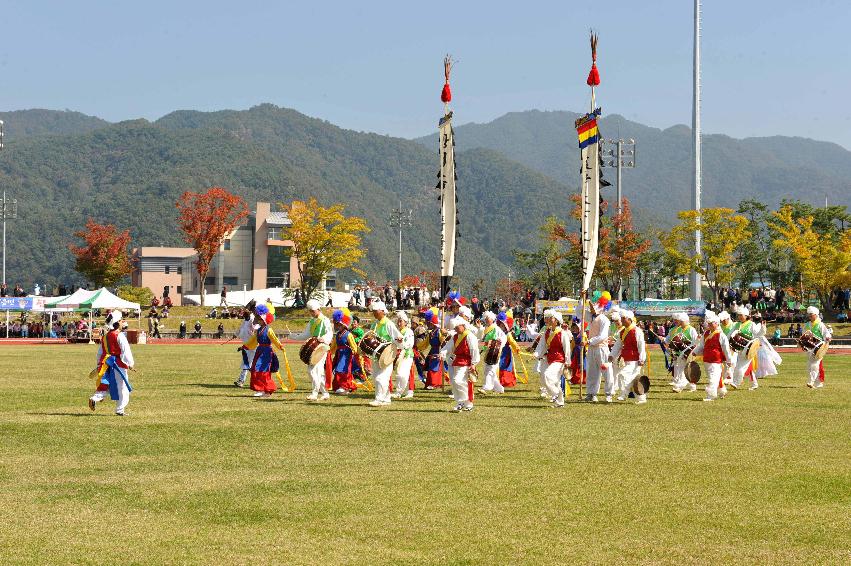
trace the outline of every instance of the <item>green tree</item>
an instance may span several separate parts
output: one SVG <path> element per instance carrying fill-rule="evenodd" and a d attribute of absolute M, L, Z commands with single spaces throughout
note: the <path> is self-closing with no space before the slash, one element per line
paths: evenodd
<path fill-rule="evenodd" d="M 743 242 L 750 237 L 747 218 L 736 214 L 734 210 L 727 208 L 705 208 L 700 211 L 686 210 L 678 213 L 680 222 L 661 238 L 665 254 L 673 270 L 678 274 L 684 274 L 694 269 L 705 278 L 713 294 L 713 299 L 717 301 L 718 293 L 722 286 L 730 285 L 734 278 L 737 259 L 737 251 Z M 702 243 L 700 255 L 695 254 L 694 234 L 697 229 L 701 231 Z"/>

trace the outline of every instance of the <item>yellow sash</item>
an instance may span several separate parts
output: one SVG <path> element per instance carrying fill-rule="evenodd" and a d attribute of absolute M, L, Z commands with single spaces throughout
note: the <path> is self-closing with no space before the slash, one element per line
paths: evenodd
<path fill-rule="evenodd" d="M 465 330 L 460 336 L 456 337 L 454 344 L 455 350 L 461 343 L 461 342 L 465 340 L 468 334 L 469 330 L 465 328 Z"/>

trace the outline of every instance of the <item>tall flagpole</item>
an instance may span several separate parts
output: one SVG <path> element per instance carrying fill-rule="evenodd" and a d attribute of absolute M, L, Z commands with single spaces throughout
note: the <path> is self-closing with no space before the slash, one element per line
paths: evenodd
<path fill-rule="evenodd" d="M 700 42 L 701 26 L 700 11 L 701 5 L 699 0 L 694 1 L 694 42 L 693 53 L 694 57 L 693 78 L 693 114 L 692 119 L 693 141 L 693 209 L 699 213 L 701 209 L 701 167 L 702 163 L 701 150 L 701 126 L 700 121 L 701 103 L 700 66 Z M 695 270 L 691 271 L 691 300 L 702 300 L 702 275 Z M 694 235 L 695 239 L 695 254 L 699 257 L 702 252 L 702 235 L 699 226 Z"/>
<path fill-rule="evenodd" d="M 581 166 L 581 207 L 582 284 L 579 305 L 581 310 L 580 319 L 580 369 L 579 398 L 582 399 L 582 378 L 585 374 L 584 367 L 585 363 L 584 346 L 586 310 L 589 289 L 596 261 L 599 243 L 600 185 L 600 162 L 599 145 L 601 138 L 597 125 L 597 117 L 602 113 L 596 106 L 595 87 L 600 85 L 600 76 L 596 65 L 598 37 L 592 30 L 590 37 L 592 64 L 586 83 L 591 89 L 591 107 L 589 113 L 575 121 L 579 142 Z"/>

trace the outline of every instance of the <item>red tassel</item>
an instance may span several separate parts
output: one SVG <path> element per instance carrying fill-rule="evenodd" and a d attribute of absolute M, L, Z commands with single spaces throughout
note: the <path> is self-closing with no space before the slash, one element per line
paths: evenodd
<path fill-rule="evenodd" d="M 586 82 L 588 86 L 593 86 L 591 87 L 599 86 L 600 82 L 600 78 L 598 70 L 595 63 L 593 63 Z"/>
<path fill-rule="evenodd" d="M 444 85 L 441 95 L 441 102 L 446 103 L 451 102 L 452 96 L 448 80 Z"/>

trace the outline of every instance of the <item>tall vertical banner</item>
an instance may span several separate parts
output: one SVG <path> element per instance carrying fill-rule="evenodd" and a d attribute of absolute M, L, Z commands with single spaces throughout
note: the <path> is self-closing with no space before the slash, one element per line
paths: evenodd
<path fill-rule="evenodd" d="M 441 93 L 441 99 L 444 104 L 444 115 L 439 122 L 439 151 L 440 167 L 438 175 L 438 181 L 439 199 L 441 203 L 441 298 L 445 297 L 449 291 L 450 282 L 454 272 L 457 229 L 458 222 L 456 206 L 457 208 L 455 157 L 454 153 L 455 147 L 454 133 L 451 122 L 452 114 L 448 104 L 451 100 L 451 92 L 449 84 L 449 78 L 452 65 L 451 57 L 447 55 L 444 60 L 445 83 Z"/>
<path fill-rule="evenodd" d="M 575 125 L 578 134 L 581 163 L 581 188 L 582 210 L 581 224 L 582 240 L 582 267 L 583 275 L 582 290 L 589 290 L 598 253 L 600 216 L 600 137 L 596 119 L 600 114 L 600 108 L 594 111 L 576 120 Z"/>

